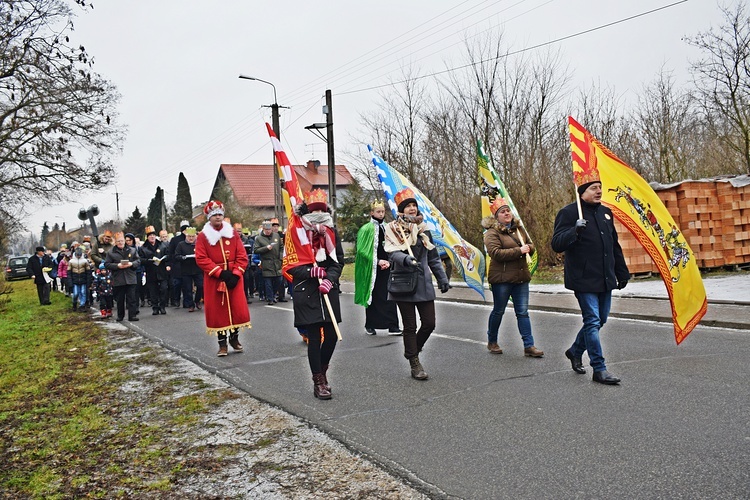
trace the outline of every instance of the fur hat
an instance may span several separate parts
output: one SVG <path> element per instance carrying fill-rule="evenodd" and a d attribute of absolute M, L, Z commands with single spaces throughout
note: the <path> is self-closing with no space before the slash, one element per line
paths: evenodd
<path fill-rule="evenodd" d="M 224 206 L 222 202 L 217 200 L 213 200 L 208 202 L 204 208 L 204 212 L 208 218 L 214 215 L 219 214 L 224 215 Z"/>

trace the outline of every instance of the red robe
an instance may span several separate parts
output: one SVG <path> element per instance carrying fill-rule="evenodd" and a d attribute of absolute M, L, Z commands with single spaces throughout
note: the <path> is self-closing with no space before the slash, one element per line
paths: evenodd
<path fill-rule="evenodd" d="M 248 257 L 240 237 L 228 223 L 224 222 L 221 231 L 215 231 L 208 222 L 202 231 L 198 234 L 195 246 L 195 257 L 197 265 L 204 271 L 204 307 L 207 331 L 209 334 L 228 329 L 251 326 L 249 310 L 244 291 L 243 276 L 248 265 Z M 222 270 L 229 270 L 235 275 L 239 277 L 239 282 L 231 291 L 219 277 Z"/>

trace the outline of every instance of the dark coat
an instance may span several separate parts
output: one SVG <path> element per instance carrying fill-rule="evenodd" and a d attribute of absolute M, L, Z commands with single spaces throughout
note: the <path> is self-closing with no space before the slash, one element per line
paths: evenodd
<path fill-rule="evenodd" d="M 182 240 L 176 247 L 172 257 L 174 261 L 180 263 L 181 275 L 200 275 L 203 271 L 198 266 L 195 259 L 195 241 L 192 245 L 185 240 Z M 191 254 L 191 257 L 184 257 Z"/>
<path fill-rule="evenodd" d="M 34 276 L 34 284 L 46 284 L 46 281 L 43 275 L 43 268 L 48 267 L 52 267 L 53 263 L 49 255 L 44 254 L 40 260 L 39 256 L 35 254 L 28 259 L 26 270 L 28 274 Z"/>
<path fill-rule="evenodd" d="M 387 299 L 399 302 L 426 302 L 435 300 L 436 296 L 430 273 L 431 270 L 437 280 L 439 285 L 448 284 L 449 280 L 447 276 L 438 252 L 437 247 L 427 251 L 420 236 L 415 245 L 411 246 L 411 250 L 413 255 L 417 260 L 423 272 L 418 275 L 416 290 L 412 295 L 401 295 L 395 296 L 389 293 Z M 406 264 L 406 259 L 410 257 L 409 253 L 398 250 L 389 254 L 389 258 L 391 265 L 391 272 L 411 269 L 410 265 Z M 429 230 L 423 231 L 428 237 L 430 242 L 434 241 Z"/>
<path fill-rule="evenodd" d="M 332 323 L 331 318 L 324 301 L 323 296 L 318 290 L 319 280 L 310 276 L 311 265 L 303 265 L 289 269 L 288 273 L 293 277 L 293 287 L 294 327 L 301 327 L 323 323 Z M 339 297 L 340 293 L 339 279 L 344 265 L 344 254 L 338 234 L 334 229 L 336 247 L 337 263 L 328 255 L 325 261 L 317 263 L 319 266 L 325 268 L 327 273 L 327 279 L 334 284 L 328 295 L 337 323 L 342 322 Z"/>
<path fill-rule="evenodd" d="M 147 241 L 139 248 L 139 256 L 143 264 L 146 275 L 149 282 L 156 280 L 164 280 L 168 279 L 168 272 L 166 268 L 168 264 L 168 246 L 157 238 L 153 245 Z M 164 258 L 159 264 L 153 261 L 154 257 L 160 259 Z"/>
<path fill-rule="evenodd" d="M 629 280 L 630 276 L 617 235 L 611 210 L 606 206 L 599 204 L 591 204 L 581 201 L 583 215 L 588 225 L 577 235 L 575 225 L 578 215 L 576 203 L 569 204 L 561 209 L 556 216 L 551 244 L 553 251 L 565 253 L 564 279 L 566 288 L 577 292 L 598 293 L 605 292 L 616 288 L 618 282 Z"/>
<path fill-rule="evenodd" d="M 171 274 L 172 278 L 180 278 L 182 274 L 182 270 L 181 268 L 183 261 L 174 258 L 176 250 L 179 244 L 187 240 L 183 232 L 172 238 L 169 242 L 167 250 L 168 258 L 168 264 L 171 268 Z"/>
<path fill-rule="evenodd" d="M 137 284 L 137 276 L 136 271 L 140 264 L 137 252 L 135 248 L 126 245 L 121 249 L 115 245 L 107 254 L 105 260 L 105 267 L 111 271 L 112 277 L 112 283 L 114 287 Z M 123 261 L 129 261 L 133 263 L 132 267 L 119 269 L 118 264 Z"/>
<path fill-rule="evenodd" d="M 521 253 L 521 241 L 528 244 L 531 249 L 530 256 L 535 251 L 524 228 L 518 226 L 518 222 L 514 217 L 509 228 L 497 222 L 490 224 L 484 236 L 484 244 L 490 259 L 488 278 L 488 283 L 492 284 L 507 283 L 525 283 L 531 281 L 531 276 L 527 262 L 526 255 Z M 482 225 L 486 225 L 484 219 Z"/>

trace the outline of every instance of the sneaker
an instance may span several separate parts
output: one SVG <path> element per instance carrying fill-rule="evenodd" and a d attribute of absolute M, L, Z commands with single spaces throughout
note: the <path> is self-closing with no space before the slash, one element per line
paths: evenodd
<path fill-rule="evenodd" d="M 217 355 L 219 357 L 223 357 L 228 355 L 228 349 L 226 345 L 222 346 L 220 346 Z"/>
<path fill-rule="evenodd" d="M 388 335 L 391 336 L 400 336 L 402 335 L 402 331 L 396 328 L 397 329 L 389 329 L 388 331 Z"/>
<path fill-rule="evenodd" d="M 490 352 L 494 354 L 502 354 L 503 350 L 501 349 L 497 343 L 489 343 L 488 342 L 487 347 Z"/>
<path fill-rule="evenodd" d="M 525 356 L 530 357 L 540 358 L 544 356 L 544 352 L 540 350 L 538 350 L 535 346 L 531 346 L 529 347 L 524 349 Z"/>
<path fill-rule="evenodd" d="M 371 328 L 365 328 L 367 335 L 376 335 L 376 330 Z"/>

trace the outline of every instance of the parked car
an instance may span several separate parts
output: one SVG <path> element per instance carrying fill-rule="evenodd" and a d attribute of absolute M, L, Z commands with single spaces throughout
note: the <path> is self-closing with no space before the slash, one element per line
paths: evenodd
<path fill-rule="evenodd" d="M 30 256 L 26 255 L 21 256 L 13 256 L 9 257 L 5 268 L 5 276 L 6 280 L 17 279 L 21 279 L 30 277 L 26 269 L 28 262 Z"/>

